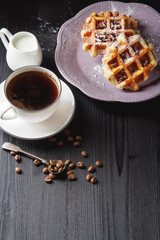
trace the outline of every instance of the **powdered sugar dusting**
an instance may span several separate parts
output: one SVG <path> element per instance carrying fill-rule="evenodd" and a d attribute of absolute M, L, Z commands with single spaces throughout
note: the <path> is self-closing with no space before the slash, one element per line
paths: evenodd
<path fill-rule="evenodd" d="M 117 11 L 117 8 L 115 6 L 113 1 L 111 1 L 112 12 L 113 11 Z"/>
<path fill-rule="evenodd" d="M 37 31 L 36 35 L 40 43 L 42 50 L 42 51 L 46 51 L 49 52 L 54 50 L 56 46 L 57 36 L 60 27 L 58 22 L 54 28 L 52 25 L 49 21 L 40 17 L 35 18 L 34 16 L 34 19 L 36 23 L 37 27 Z"/>
<path fill-rule="evenodd" d="M 96 64 L 93 68 L 96 73 L 100 75 L 103 73 L 102 67 L 99 63 L 97 66 Z"/>

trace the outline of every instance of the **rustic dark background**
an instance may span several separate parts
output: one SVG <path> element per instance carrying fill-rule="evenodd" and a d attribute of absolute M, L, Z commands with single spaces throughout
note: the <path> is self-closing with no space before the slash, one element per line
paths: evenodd
<path fill-rule="evenodd" d="M 86 170 L 76 169 L 77 181 L 71 182 L 64 180 L 55 180 L 53 184 L 47 184 L 43 181 L 44 175 L 42 171 L 43 167 L 35 167 L 30 159 L 23 156 L 19 165 L 6 151 L 0 150 L 0 240 L 82 240 L 160 240 L 160 234 L 160 145 L 160 113 L 159 109 L 160 97 L 143 103 L 130 104 L 105 102 L 97 101 L 87 97 L 80 91 L 67 82 L 59 73 L 54 62 L 54 54 L 58 30 L 63 23 L 85 7 L 95 2 L 90 0 L 84 1 L 79 0 L 47 1 L 26 1 L 17 4 L 14 0 L 10 5 L 7 1 L 0 9 L 0 28 L 5 27 L 13 33 L 23 30 L 33 32 L 41 43 L 44 57 L 42 65 L 52 70 L 68 84 L 75 95 L 77 107 L 75 116 L 69 127 L 72 132 L 73 136 L 82 135 L 84 144 L 79 148 L 75 148 L 71 145 L 66 143 L 61 149 L 46 140 L 32 141 L 22 140 L 12 137 L 0 130 L 0 145 L 7 141 L 17 144 L 22 148 L 49 160 L 55 158 L 64 160 L 69 158 L 76 162 L 84 159 L 80 154 L 81 150 L 86 149 L 90 157 L 84 160 L 86 167 L 98 160 L 102 160 L 104 167 L 94 172 L 99 181 L 97 185 L 92 185 L 85 180 Z M 5 57 L 6 51 L 0 40 L 0 83 L 11 73 L 6 63 Z M 159 11 L 157 1 L 140 1 L 149 5 Z M 14 170 L 18 164 L 23 171 L 23 175 L 17 175 Z M 64 140 L 63 132 L 56 137 Z"/>

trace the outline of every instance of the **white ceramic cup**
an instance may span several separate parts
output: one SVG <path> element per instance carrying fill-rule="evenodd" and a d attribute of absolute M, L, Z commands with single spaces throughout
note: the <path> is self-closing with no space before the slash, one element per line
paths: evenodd
<path fill-rule="evenodd" d="M 19 32 L 12 35 L 6 28 L 2 28 L 0 31 L 0 37 L 7 51 L 6 56 L 7 63 L 8 65 L 13 71 L 21 67 L 31 65 L 41 65 L 42 59 L 42 53 L 40 45 L 37 39 L 32 33 L 24 31 Z"/>
<path fill-rule="evenodd" d="M 43 121 L 50 117 L 54 112 L 57 108 L 60 100 L 61 94 L 62 89 L 60 80 L 58 78 L 53 72 L 45 68 L 38 66 L 28 66 L 26 67 L 20 68 L 15 71 L 12 73 L 10 75 L 6 80 L 4 86 L 4 94 L 6 98 L 6 100 L 0 107 L 0 118 L 4 120 L 7 120 L 15 118 L 20 118 L 27 122 L 29 122 L 34 123 Z M 12 81 L 14 81 L 14 78 L 18 75 L 26 72 L 30 72 L 32 71 L 45 73 L 49 75 L 56 85 L 58 90 L 58 96 L 55 101 L 48 106 L 39 110 L 25 110 L 20 108 L 16 106 L 11 102 L 8 100 L 6 92 L 8 84 Z M 9 119 L 5 117 L 2 117 L 12 108 L 13 111 L 14 109 L 14 113 Z"/>

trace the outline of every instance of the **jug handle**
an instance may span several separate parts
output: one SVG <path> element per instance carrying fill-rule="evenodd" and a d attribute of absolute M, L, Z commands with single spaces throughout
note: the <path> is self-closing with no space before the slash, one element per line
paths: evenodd
<path fill-rule="evenodd" d="M 0 36 L 3 43 L 6 49 L 8 48 L 8 42 L 6 38 L 6 35 L 8 39 L 10 42 L 10 40 L 12 36 L 12 35 L 6 28 L 2 28 L 0 31 Z"/>

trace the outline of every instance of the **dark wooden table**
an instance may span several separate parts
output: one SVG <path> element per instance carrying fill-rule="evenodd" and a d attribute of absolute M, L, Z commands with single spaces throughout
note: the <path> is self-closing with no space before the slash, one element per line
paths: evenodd
<path fill-rule="evenodd" d="M 49 68 L 65 81 L 72 90 L 76 99 L 77 106 L 75 116 L 69 127 L 73 136 L 79 135 L 83 137 L 82 147 L 76 148 L 65 142 L 64 147 L 57 147 L 54 143 L 49 143 L 47 139 L 34 141 L 22 140 L 12 137 L 0 130 L 0 145 L 7 141 L 17 144 L 25 150 L 49 160 L 54 158 L 64 160 L 68 158 L 75 162 L 84 161 L 86 166 L 93 165 L 97 159 L 103 161 L 103 168 L 98 168 L 94 174 L 99 180 L 98 184 L 94 185 L 84 180 L 88 170 L 75 169 L 78 181 L 70 182 L 66 180 L 59 179 L 48 185 L 43 180 L 45 176 L 42 172 L 43 166 L 35 167 L 27 157 L 22 156 L 22 161 L 18 164 L 9 153 L 0 149 L 0 240 L 97 240 L 160 240 L 160 234 L 160 131 L 160 97 L 142 103 L 128 104 L 97 101 L 88 97 L 65 80 L 57 70 L 54 59 L 57 33 L 62 24 L 85 7 L 96 1 L 73 1 L 41 1 L 30 2 L 24 1 L 17 6 L 14 1 L 10 4 L 6 3 L 0 8 L 0 28 L 5 27 L 13 33 L 23 30 L 33 32 L 41 43 L 44 58 L 42 66 Z M 6 51 L 0 40 L 0 83 L 12 72 L 7 65 L 5 57 Z M 159 11 L 156 1 L 142 1 Z M 84 159 L 80 154 L 83 149 L 87 150 L 90 158 Z M 24 172 L 20 175 L 16 174 L 14 168 L 20 166 Z M 60 132 L 56 139 L 64 139 L 64 134 Z"/>

